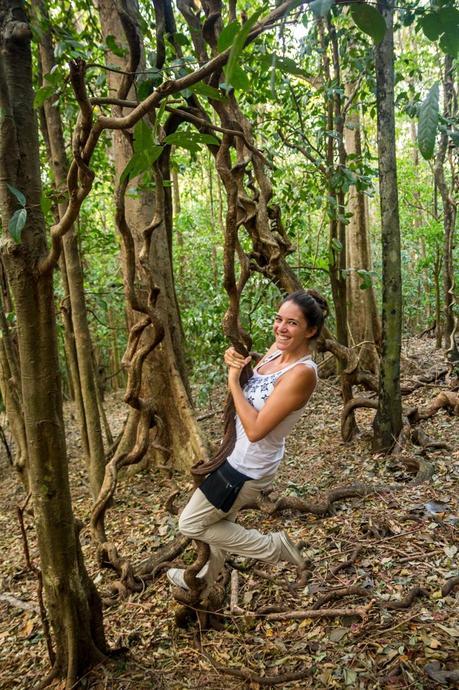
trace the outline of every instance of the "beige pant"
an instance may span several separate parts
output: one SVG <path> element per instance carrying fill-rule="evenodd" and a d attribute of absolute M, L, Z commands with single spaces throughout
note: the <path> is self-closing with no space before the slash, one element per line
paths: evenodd
<path fill-rule="evenodd" d="M 179 517 L 179 530 L 184 535 L 207 543 L 210 547 L 210 555 L 209 560 L 198 576 L 204 577 L 208 585 L 212 584 L 222 572 L 227 553 L 274 563 L 282 559 L 298 564 L 299 553 L 293 554 L 286 553 L 279 533 L 263 534 L 255 529 L 247 529 L 235 522 L 236 515 L 241 508 L 255 501 L 263 490 L 268 488 L 273 483 L 274 475 L 260 479 L 246 481 L 240 491 L 230 511 L 226 513 L 214 507 L 207 499 L 198 487 Z"/>

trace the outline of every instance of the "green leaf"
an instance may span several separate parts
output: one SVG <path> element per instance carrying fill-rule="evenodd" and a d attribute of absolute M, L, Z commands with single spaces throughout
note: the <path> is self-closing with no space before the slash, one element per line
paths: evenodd
<path fill-rule="evenodd" d="M 441 8 L 438 13 L 439 19 L 444 32 L 457 32 L 459 28 L 459 10 L 455 7 L 450 6 L 446 6 Z"/>
<path fill-rule="evenodd" d="M 240 29 L 240 25 L 238 21 L 233 21 L 222 30 L 218 39 L 217 46 L 218 52 L 222 52 L 231 46 L 234 40 L 236 35 Z"/>
<path fill-rule="evenodd" d="M 19 190 L 11 185 L 7 183 L 7 186 L 10 192 L 14 195 L 18 202 L 19 202 L 20 206 L 25 207 L 26 203 L 26 198 L 24 194 Z"/>
<path fill-rule="evenodd" d="M 18 245 L 21 240 L 21 234 L 26 222 L 27 218 L 27 211 L 24 207 L 15 211 L 15 212 L 10 219 L 8 226 L 9 232 L 11 236 Z"/>
<path fill-rule="evenodd" d="M 341 252 L 343 248 L 343 246 L 341 242 L 336 238 L 332 238 L 331 242 L 331 246 L 333 250 L 337 252 Z"/>
<path fill-rule="evenodd" d="M 420 19 L 419 23 L 425 36 L 432 41 L 437 40 L 439 36 L 442 31 L 442 27 L 438 11 L 426 15 Z"/>
<path fill-rule="evenodd" d="M 281 72 L 298 76 L 308 76 L 308 73 L 303 69 L 291 58 L 280 56 L 274 53 L 272 54 L 266 54 L 260 57 L 260 63 L 270 69 L 274 62 L 274 67 L 280 69 Z"/>
<path fill-rule="evenodd" d="M 420 105 L 418 125 L 418 145 L 422 156 L 427 160 L 431 159 L 433 155 L 437 130 L 439 115 L 439 84 L 437 81 L 429 91 L 426 97 Z"/>
<path fill-rule="evenodd" d="M 138 83 L 137 90 L 137 94 L 139 101 L 141 101 L 148 97 L 152 93 L 154 89 L 155 84 L 153 79 L 144 79 Z"/>
<path fill-rule="evenodd" d="M 133 144 L 134 153 L 141 152 L 151 148 L 153 144 L 153 131 L 145 121 L 141 118 L 134 127 L 134 146 Z"/>
<path fill-rule="evenodd" d="M 55 93 L 55 88 L 51 85 L 47 85 L 41 87 L 36 91 L 33 103 L 33 107 L 36 109 L 40 108 L 43 104 L 49 97 Z"/>
<path fill-rule="evenodd" d="M 456 58 L 459 52 L 459 28 L 452 26 L 453 30 L 445 32 L 440 38 L 439 45 L 442 51 L 451 57 Z"/>
<path fill-rule="evenodd" d="M 123 57 L 127 54 L 127 50 L 118 45 L 114 36 L 112 35 L 108 35 L 105 40 L 108 49 L 115 55 L 119 57 Z"/>
<path fill-rule="evenodd" d="M 377 45 L 383 40 L 386 30 L 386 23 L 384 18 L 378 10 L 372 6 L 361 3 L 351 5 L 350 13 L 353 20 L 359 29 L 371 37 Z"/>
<path fill-rule="evenodd" d="M 42 191 L 40 199 L 40 205 L 42 212 L 45 216 L 48 214 L 51 209 L 52 205 L 52 200 Z"/>
<path fill-rule="evenodd" d="M 226 85 L 232 84 L 234 87 L 233 80 L 233 76 L 238 66 L 239 58 L 242 52 L 251 29 L 255 24 L 262 11 L 261 7 L 259 10 L 254 13 L 251 17 L 249 17 L 235 37 L 231 48 L 228 60 L 224 68 L 225 80 Z"/>
<path fill-rule="evenodd" d="M 131 159 L 126 166 L 120 177 L 120 181 L 124 181 L 126 178 L 130 180 L 145 172 L 149 171 L 154 163 L 160 156 L 163 150 L 163 146 L 154 144 L 149 148 L 135 151 Z"/>
<path fill-rule="evenodd" d="M 326 16 L 330 10 L 333 5 L 335 4 L 335 0 L 313 0 L 309 5 L 314 14 L 316 18 L 321 18 Z"/>
<path fill-rule="evenodd" d="M 371 288 L 373 283 L 371 278 L 376 275 L 374 271 L 368 271 L 364 269 L 357 269 L 357 273 L 362 280 L 362 282 L 359 286 L 359 290 L 366 290 Z"/>
<path fill-rule="evenodd" d="M 246 72 L 242 69 L 240 65 L 236 65 L 236 66 L 233 72 L 231 82 L 231 86 L 235 89 L 239 90 L 248 91 L 250 87 L 250 82 Z"/>
<path fill-rule="evenodd" d="M 224 96 L 220 93 L 218 89 L 214 88 L 203 82 L 199 82 L 190 87 L 190 91 L 197 94 L 213 100 L 223 100 Z"/>
<path fill-rule="evenodd" d="M 455 146 L 459 147 L 459 131 L 453 131 L 451 130 L 447 132 L 451 140 Z"/>

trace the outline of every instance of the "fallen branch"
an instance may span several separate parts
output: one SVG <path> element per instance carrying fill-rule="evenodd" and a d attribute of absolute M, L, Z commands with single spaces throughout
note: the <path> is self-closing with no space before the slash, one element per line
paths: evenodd
<path fill-rule="evenodd" d="M 368 612 L 373 605 L 373 600 L 363 607 L 347 608 L 310 609 L 300 610 L 296 610 L 283 613 L 274 613 L 264 616 L 265 620 L 274 621 L 297 620 L 302 620 L 308 618 L 314 619 L 325 618 L 331 618 L 349 616 L 358 616 L 364 620 L 367 618 Z"/>
<path fill-rule="evenodd" d="M 36 605 L 30 602 L 21 600 L 12 595 L 7 593 L 2 593 L 4 594 L 0 594 L 0 600 L 5 602 L 11 606 L 13 606 L 22 610 L 27 610 L 32 611 L 39 614 L 41 610 Z"/>
<path fill-rule="evenodd" d="M 346 596 L 354 596 L 363 597 L 367 598 L 372 596 L 371 591 L 357 585 L 346 587 L 334 590 L 327 592 L 320 597 L 315 603 L 314 609 L 319 609 L 324 604 L 337 599 L 342 598 Z"/>
<path fill-rule="evenodd" d="M 355 548 L 346 561 L 336 564 L 330 570 L 331 575 L 335 576 L 339 571 L 347 567 L 355 562 L 363 550 L 364 548 L 361 544 Z"/>

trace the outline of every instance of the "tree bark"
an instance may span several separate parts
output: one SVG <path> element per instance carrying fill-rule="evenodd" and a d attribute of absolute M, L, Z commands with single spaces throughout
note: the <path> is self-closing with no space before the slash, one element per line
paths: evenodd
<path fill-rule="evenodd" d="M 82 272 L 77 239 L 72 227 L 63 237 L 63 259 L 61 263 L 65 271 L 68 284 L 68 298 L 70 306 L 69 320 L 71 320 L 79 375 L 73 381 L 76 395 L 81 400 L 80 420 L 82 438 L 87 440 L 87 463 L 91 496 L 97 497 L 104 477 L 105 457 L 96 390 L 96 377 L 93 365 L 91 336 L 88 325 Z M 51 158 L 50 162 L 54 175 L 57 190 L 65 190 L 69 164 L 67 160 L 60 111 L 58 105 L 53 99 L 47 99 L 43 105 Z M 51 71 L 55 63 L 51 32 L 48 25 L 41 38 L 39 49 L 43 76 Z M 47 10 L 41 0 L 35 0 L 44 18 L 49 22 Z M 64 216 L 67 206 L 67 202 L 59 202 L 58 207 L 59 219 Z M 76 391 L 78 385 L 81 392 Z"/>
<path fill-rule="evenodd" d="M 374 421 L 374 448 L 381 450 L 386 450 L 392 447 L 402 428 L 402 415 L 400 385 L 400 366 L 402 311 L 400 236 L 397 181 L 394 109 L 394 58 L 393 35 L 393 0 L 379 0 L 378 7 L 385 19 L 387 28 L 384 38 L 375 50 L 377 93 L 378 147 L 381 217 L 382 257 L 382 338 L 378 409 Z"/>
<path fill-rule="evenodd" d="M 434 169 L 436 186 L 440 192 L 443 207 L 444 241 L 443 274 L 444 309 L 444 343 L 447 350 L 447 355 L 450 362 L 459 362 L 459 352 L 456 337 L 458 333 L 458 318 L 454 315 L 455 295 L 454 253 L 457 210 L 457 190 L 458 178 L 457 165 L 452 151 L 448 151 L 448 136 L 446 132 L 442 132 Z M 444 115 L 446 119 L 453 118 L 457 113 L 457 100 L 454 93 L 454 62 L 452 56 L 446 55 L 444 61 L 443 89 L 444 93 Z M 450 156 L 451 178 L 451 184 L 449 189 L 447 183 L 444 169 L 445 163 Z"/>
<path fill-rule="evenodd" d="M 167 449 L 166 461 L 179 468 L 186 469 L 206 455 L 206 450 L 202 441 L 192 407 L 186 373 L 183 349 L 183 335 L 175 291 L 171 259 L 172 249 L 172 208 L 171 189 L 162 185 L 170 181 L 169 148 L 158 162 L 155 193 L 139 189 L 136 198 L 126 197 L 126 219 L 134 240 L 138 267 L 138 276 L 142 275 L 139 253 L 144 241 L 143 232 L 151 223 L 157 209 L 163 206 L 164 212 L 153 233 L 148 267 L 160 292 L 157 305 L 166 333 L 161 345 L 153 351 L 145 362 L 142 379 L 143 389 L 148 391 L 147 397 L 153 396 L 155 408 L 161 420 L 161 436 L 158 442 Z M 101 0 L 99 7 L 103 36 L 113 35 L 118 45 L 126 46 L 126 38 L 117 12 L 113 12 L 113 4 L 107 0 Z M 119 177 L 132 156 L 132 148 L 124 132 L 114 131 L 113 142 L 116 176 Z M 132 411 L 120 447 L 128 450 L 132 443 L 138 412 Z M 117 96 L 123 76 L 112 72 L 108 76 L 110 93 Z M 140 34 L 137 21 L 138 9 L 135 0 L 130 0 L 125 6 L 138 34 Z M 108 52 L 106 61 L 124 68 L 126 60 Z M 156 460 L 164 462 L 161 451 L 153 449 L 149 454 Z M 128 310 L 129 322 L 131 328 L 137 318 L 133 310 Z M 125 276 L 128 269 L 124 255 L 123 269 Z"/>
<path fill-rule="evenodd" d="M 380 325 L 376 307 L 376 301 L 373 284 L 365 289 L 360 289 L 362 278 L 358 275 L 358 270 L 371 271 L 372 267 L 370 244 L 366 220 L 365 195 L 353 185 L 349 188 L 348 207 L 349 212 L 353 214 L 346 229 L 347 260 L 348 276 L 348 322 L 350 334 L 354 345 L 365 342 L 360 351 L 360 360 L 363 367 L 377 374 L 379 370 L 379 358 L 376 345 L 380 342 Z M 362 157 L 360 119 L 358 110 L 354 108 L 350 110 L 347 116 L 344 132 L 346 151 L 347 155 L 354 155 L 358 161 Z M 345 89 L 347 97 L 351 98 L 352 84 L 347 83 Z"/>
<path fill-rule="evenodd" d="M 54 633 L 55 653 L 52 677 L 64 677 L 69 690 L 91 665 L 103 659 L 106 651 L 102 619 L 101 603 L 94 585 L 88 576 L 83 563 L 70 497 L 58 360 L 52 277 L 51 271 L 39 273 L 36 265 L 47 253 L 44 222 L 40 207 L 41 190 L 37 130 L 33 102 L 30 44 L 31 33 L 23 9 L 13 0 L 0 0 L 1 55 L 0 60 L 0 104 L 2 115 L 0 126 L 0 198 L 2 218 L 6 228 L 17 204 L 5 183 L 19 189 L 26 197 L 27 221 L 18 243 L 6 232 L 2 237 L 0 251 L 6 269 L 16 308 L 18 341 L 22 378 L 22 393 L 29 465 L 29 474 L 43 581 L 51 624 Z"/>

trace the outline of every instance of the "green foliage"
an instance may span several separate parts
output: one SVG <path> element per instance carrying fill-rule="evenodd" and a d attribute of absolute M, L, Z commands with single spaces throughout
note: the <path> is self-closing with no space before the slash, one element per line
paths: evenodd
<path fill-rule="evenodd" d="M 18 245 L 21 241 L 21 237 L 22 231 L 26 223 L 27 219 L 27 211 L 24 207 L 20 209 L 16 210 L 9 220 L 8 228 L 11 236 Z"/>
<path fill-rule="evenodd" d="M 439 46 L 444 52 L 454 58 L 457 57 L 459 50 L 459 8 L 450 5 L 440 6 L 437 5 L 432 7 L 431 11 L 422 16 L 419 21 L 419 25 L 426 37 L 431 41 L 435 41 L 439 40 Z"/>
<path fill-rule="evenodd" d="M 8 230 L 14 241 L 18 244 L 21 242 L 22 231 L 27 221 L 26 198 L 22 192 L 13 186 L 7 183 L 7 187 L 10 192 L 16 199 L 22 208 L 16 210 L 10 218 L 8 225 Z"/>
<path fill-rule="evenodd" d="M 246 21 L 235 36 L 232 43 L 228 60 L 224 68 L 225 81 L 222 87 L 227 90 L 231 88 L 246 88 L 248 84 L 244 73 L 238 64 L 240 56 L 243 50 L 249 34 L 252 28 L 257 21 L 262 11 L 260 8 L 250 17 Z"/>
<path fill-rule="evenodd" d="M 370 5 L 363 3 L 354 3 L 351 5 L 350 12 L 351 16 L 357 27 L 372 38 L 377 45 L 383 40 L 386 30 L 386 24 L 384 18 L 376 8 Z"/>
<path fill-rule="evenodd" d="M 25 207 L 26 203 L 26 198 L 22 192 L 16 188 L 11 185 L 7 183 L 7 187 L 9 190 L 15 197 L 21 206 L 21 207 Z"/>
<path fill-rule="evenodd" d="M 425 98 L 420 105 L 418 127 L 418 139 L 419 149 L 423 157 L 428 160 L 433 157 L 439 117 L 439 84 L 437 81 L 431 88 Z"/>

